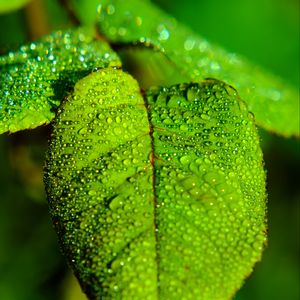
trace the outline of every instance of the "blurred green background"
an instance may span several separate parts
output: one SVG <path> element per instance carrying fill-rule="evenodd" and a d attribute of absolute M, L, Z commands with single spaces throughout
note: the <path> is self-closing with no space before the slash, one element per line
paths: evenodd
<path fill-rule="evenodd" d="M 24 131 L 16 134 L 0 136 L 0 299 L 9 300 L 78 300 L 85 299 L 64 261 L 49 217 L 42 179 L 43 160 L 50 132 L 50 125 L 30 131 Z M 299 89 L 299 0 L 244 0 L 213 0 L 209 1 L 199 0 L 155 0 L 157 4 L 209 40 L 231 51 L 239 53 L 276 74 L 280 75 Z M 286 140 L 261 131 L 262 143 L 268 177 L 268 195 L 269 241 L 261 262 L 255 266 L 255 270 L 243 287 L 236 295 L 235 300 L 299 300 L 299 209 L 300 187 L 299 188 L 300 152 L 299 141 L 291 139 Z M 0 55 L 16 48 L 21 44 L 56 29 L 73 26 L 67 15 L 56 0 L 34 0 L 21 9 L 0 14 Z M 0 0 L 0 6 L 8 0 Z M 96 1 L 90 0 L 91 4 Z"/>

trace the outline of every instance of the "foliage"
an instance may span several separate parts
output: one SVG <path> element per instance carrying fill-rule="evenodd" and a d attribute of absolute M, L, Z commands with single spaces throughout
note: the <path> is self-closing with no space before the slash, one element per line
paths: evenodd
<path fill-rule="evenodd" d="M 101 1 L 100 10 L 100 19 L 99 26 L 101 31 L 113 42 L 122 43 L 140 44 L 146 47 L 152 47 L 157 51 L 163 52 L 179 71 L 185 74 L 187 80 L 199 81 L 208 78 L 216 78 L 224 81 L 236 88 L 243 99 L 247 102 L 249 109 L 255 116 L 257 124 L 266 129 L 284 135 L 299 135 L 299 120 L 295 118 L 290 119 L 290 114 L 297 105 L 297 91 L 281 80 L 272 75 L 249 63 L 244 59 L 232 53 L 228 53 L 222 49 L 212 45 L 204 39 L 196 35 L 191 31 L 146 1 L 133 0 L 128 3 L 120 0 Z"/>
<path fill-rule="evenodd" d="M 25 129 L 34 128 L 40 125 L 49 123 L 55 117 L 55 111 L 64 97 L 70 92 L 76 82 L 96 67 L 103 68 L 112 65 L 118 66 L 120 63 L 117 57 L 110 49 L 106 43 L 94 40 L 92 30 L 76 29 L 78 30 L 58 31 L 43 38 L 39 41 L 21 47 L 19 51 L 7 55 L 0 58 L 1 73 L 0 78 L 0 95 L 1 99 L 0 106 L 0 134 L 6 131 L 13 132 Z"/>
<path fill-rule="evenodd" d="M 213 80 L 198 84 L 183 85 L 148 91 L 146 108 L 136 82 L 128 75 L 117 69 L 104 69 L 89 75 L 77 83 L 73 94 L 66 102 L 57 117 L 47 160 L 46 184 L 52 215 L 65 252 L 88 295 L 93 299 L 104 297 L 110 299 L 181 299 L 185 297 L 189 299 L 225 299 L 232 295 L 252 269 L 252 265 L 260 256 L 265 236 L 264 211 L 265 203 L 264 175 L 258 141 L 253 123 L 244 105 L 231 87 Z"/>
<path fill-rule="evenodd" d="M 102 1 L 96 11 L 100 14 L 98 26 L 119 52 L 123 61 L 122 50 L 127 47 L 150 47 L 150 52 L 160 52 L 183 74 L 182 78 L 195 80 L 213 77 L 224 80 L 241 90 L 242 101 L 232 87 L 216 79 L 211 79 L 201 82 L 149 89 L 146 93 L 141 93 L 135 79 L 118 69 L 121 65 L 117 56 L 100 36 L 87 29 L 60 31 L 21 48 L 1 58 L 2 77 L 1 84 L 1 128 L 2 132 L 36 127 L 53 119 L 58 105 L 62 102 L 54 123 L 54 130 L 47 159 L 46 186 L 53 219 L 65 252 L 87 294 L 92 298 L 99 298 L 104 295 L 110 298 L 131 297 L 133 291 L 143 297 L 146 293 L 151 298 L 182 298 L 181 293 L 193 299 L 199 295 L 204 299 L 224 299 L 233 294 L 241 285 L 245 276 L 251 272 L 253 265 L 260 257 L 265 238 L 265 210 L 264 171 L 254 121 L 265 128 L 286 135 L 298 135 L 298 121 L 296 117 L 286 125 L 296 106 L 297 93 L 274 77 L 207 43 L 146 2 L 131 1 L 124 7 L 117 1 Z M 69 7 L 81 17 L 82 1 L 71 1 Z M 82 23 L 91 24 L 95 18 L 92 12 Z M 277 86 L 276 90 L 267 88 L 268 84 Z M 269 104 L 276 92 L 274 106 Z M 199 67 L 199 60 L 204 61 L 203 69 Z M 152 21 L 147 24 L 146 11 Z M 250 94 L 247 82 L 253 87 Z"/>

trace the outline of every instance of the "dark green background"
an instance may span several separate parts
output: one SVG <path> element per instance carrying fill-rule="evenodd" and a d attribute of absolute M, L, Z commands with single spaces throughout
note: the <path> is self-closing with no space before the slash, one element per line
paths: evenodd
<path fill-rule="evenodd" d="M 50 130 L 49 126 L 0 137 L 0 299 L 17 300 L 54 299 L 75 300 L 84 299 L 63 261 L 47 209 L 42 180 L 42 172 L 44 155 Z M 242 54 L 258 64 L 274 72 L 299 88 L 299 2 L 295 0 L 245 0 L 214 0 L 208 1 L 187 0 L 183 1 L 167 0 L 156 1 L 159 5 L 209 40 L 224 47 L 228 50 Z M 299 160 L 299 142 L 291 139 L 285 140 L 261 131 L 262 142 L 268 174 L 269 242 L 261 263 L 257 264 L 254 272 L 241 290 L 237 293 L 236 300 L 299 300 L 299 202 L 300 192 L 298 180 L 300 167 Z M 0 15 L 0 54 L 10 50 L 40 34 L 34 27 L 40 28 L 42 33 L 71 26 L 66 14 L 55 0 L 35 0 L 31 6 L 12 13 Z M 29 25 L 32 20 L 34 25 Z"/>

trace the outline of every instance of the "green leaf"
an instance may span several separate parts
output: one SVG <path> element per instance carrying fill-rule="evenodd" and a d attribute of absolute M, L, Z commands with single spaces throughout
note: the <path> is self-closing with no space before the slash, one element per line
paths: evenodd
<path fill-rule="evenodd" d="M 119 59 L 116 55 L 105 42 L 95 40 L 91 31 L 84 29 L 77 29 L 79 30 L 58 31 L 35 42 L 21 47 L 18 51 L 9 53 L 5 56 L 0 57 L 0 133 L 8 131 L 13 132 L 25 129 L 34 128 L 40 125 L 51 122 L 55 115 L 55 111 L 62 100 L 73 88 L 75 83 L 81 78 L 87 75 L 94 68 L 120 65 Z"/>
<path fill-rule="evenodd" d="M 76 16 L 80 21 L 83 24 L 90 25 L 95 23 L 98 17 L 97 8 L 99 5 L 99 0 L 88 0 L 90 1 L 82 0 L 70 0 L 68 1 L 74 12 Z"/>
<path fill-rule="evenodd" d="M 0 0 L 0 14 L 4 13 L 8 13 L 12 11 L 20 8 L 26 5 L 31 0 Z"/>
<path fill-rule="evenodd" d="M 102 32 L 112 41 L 116 43 L 122 43 L 139 44 L 163 52 L 175 66 L 191 80 L 202 80 L 206 78 L 216 78 L 224 81 L 234 86 L 239 92 L 241 96 L 247 103 L 250 111 L 254 113 L 257 124 L 266 129 L 286 136 L 299 135 L 299 119 L 295 112 L 298 105 L 298 94 L 296 90 L 280 79 L 272 75 L 233 53 L 229 53 L 219 47 L 212 45 L 207 41 L 200 37 L 154 6 L 149 1 L 133 0 L 128 1 L 112 0 L 101 1 L 99 26 Z"/>
<path fill-rule="evenodd" d="M 78 82 L 73 93 L 62 106 L 54 123 L 54 129 L 47 158 L 45 181 L 51 213 L 64 250 L 84 290 L 91 299 L 228 299 L 242 285 L 244 278 L 251 273 L 254 263 L 260 258 L 265 238 L 265 175 L 262 164 L 262 155 L 253 119 L 234 89 L 220 81 L 210 80 L 204 82 L 178 85 L 167 88 L 153 88 L 147 94 L 145 101 L 141 95 L 137 82 L 129 75 L 119 70 L 109 68 L 92 73 Z"/>

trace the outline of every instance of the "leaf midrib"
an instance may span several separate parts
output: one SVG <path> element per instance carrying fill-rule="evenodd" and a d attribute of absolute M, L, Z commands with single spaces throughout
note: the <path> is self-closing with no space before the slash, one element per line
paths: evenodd
<path fill-rule="evenodd" d="M 150 161 L 153 172 L 152 179 L 153 204 L 153 225 L 154 233 L 156 261 L 156 283 L 157 299 L 161 298 L 160 297 L 160 283 L 159 285 L 160 279 L 159 267 L 160 263 L 160 257 L 158 249 L 159 240 L 158 237 L 158 230 L 157 213 L 156 215 L 157 207 L 157 199 L 156 186 L 155 165 L 154 139 L 153 137 L 154 129 L 150 112 L 150 106 L 147 100 L 147 98 L 146 94 L 141 92 L 141 94 L 143 98 L 146 111 L 148 120 L 149 128 L 149 132 L 151 147 Z"/>

